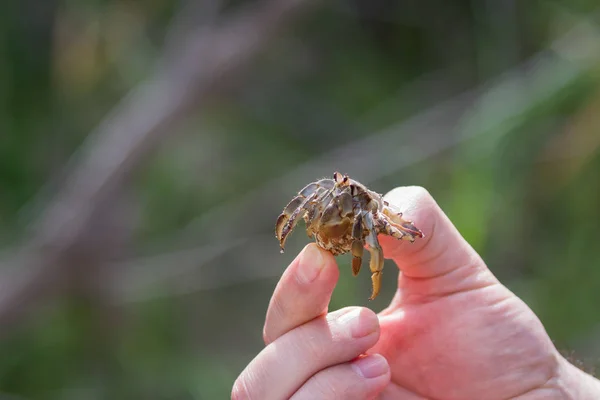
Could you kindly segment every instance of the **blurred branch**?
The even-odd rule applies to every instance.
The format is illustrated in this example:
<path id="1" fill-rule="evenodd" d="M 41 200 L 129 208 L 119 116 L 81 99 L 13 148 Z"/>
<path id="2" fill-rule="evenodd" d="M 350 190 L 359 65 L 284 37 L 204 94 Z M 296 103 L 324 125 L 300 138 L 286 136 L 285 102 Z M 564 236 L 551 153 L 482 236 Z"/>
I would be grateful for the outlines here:
<path id="1" fill-rule="evenodd" d="M 280 206 L 288 201 L 290 196 L 298 190 L 297 184 L 311 181 L 336 169 L 355 176 L 363 183 L 369 184 L 401 169 L 417 164 L 445 150 L 478 136 L 502 129 L 506 131 L 517 123 L 520 116 L 547 100 L 572 83 L 600 59 L 600 54 L 594 48 L 582 46 L 593 42 L 599 35 L 594 29 L 576 34 L 578 29 L 556 42 L 551 49 L 542 52 L 518 67 L 507 72 L 494 81 L 428 109 L 404 121 L 363 138 L 338 147 L 296 167 L 279 178 L 266 183 L 244 196 L 223 204 L 190 223 L 176 239 L 178 243 L 192 237 L 197 241 L 201 232 L 210 232 L 212 239 L 218 238 L 224 240 L 235 236 L 238 231 L 236 221 L 244 221 L 245 226 L 257 232 L 270 229 L 277 212 L 270 205 Z"/>
<path id="2" fill-rule="evenodd" d="M 238 100 L 258 119 L 285 127 L 285 132 L 296 140 L 301 140 L 315 152 L 338 144 L 340 138 L 327 134 L 331 132 L 342 132 L 351 139 L 381 126 L 381 121 L 393 115 L 396 121 L 404 116 L 408 117 L 424 109 L 467 89 L 466 85 L 457 77 L 461 71 L 449 68 L 427 73 L 404 85 L 388 98 L 384 99 L 357 122 L 335 105 L 324 99 L 307 93 L 295 91 L 291 88 L 281 89 L 284 84 L 272 83 L 277 77 L 271 78 L 271 84 L 276 90 L 265 89 L 250 91 L 249 95 Z"/>
<path id="3" fill-rule="evenodd" d="M 214 29 L 215 25 L 218 21 L 222 5 L 222 0 L 206 0 L 202 1 L 194 0 L 182 0 L 180 9 L 173 18 L 169 31 L 167 32 L 165 41 L 167 49 L 176 49 L 180 40 L 195 31 L 198 32 L 201 28 L 207 31 Z M 164 57 L 169 57 L 170 55 L 167 50 Z"/>
<path id="4" fill-rule="evenodd" d="M 215 289 L 238 282 L 245 282 L 251 279 L 256 279 L 272 277 L 279 271 L 274 271 L 272 266 L 277 263 L 261 263 L 261 269 L 247 268 L 246 263 L 238 263 L 236 267 L 228 268 L 227 278 L 223 279 L 222 273 L 217 275 L 206 266 L 231 252 L 246 254 L 249 249 L 264 249 L 272 238 L 263 236 L 241 239 L 223 243 L 213 243 L 196 248 L 177 251 L 121 262 L 114 265 L 116 270 L 121 271 L 109 285 L 113 293 L 112 299 L 118 303 L 139 302 L 176 294 L 182 295 L 203 290 Z"/>
<path id="5" fill-rule="evenodd" d="M 172 42 L 173 47 L 165 50 L 166 57 L 160 62 L 155 74 L 125 97 L 89 137 L 69 162 L 65 184 L 34 226 L 32 240 L 21 250 L 25 263 L 0 280 L 0 325 L 6 328 L 7 323 L 24 314 L 27 309 L 55 289 L 66 269 L 85 242 L 94 243 L 94 232 L 90 232 L 92 219 L 102 217 L 101 212 L 130 177 L 146 156 L 168 137 L 173 125 L 194 107 L 200 105 L 225 84 L 239 77 L 253 58 L 264 49 L 269 40 L 277 37 L 276 32 L 287 25 L 311 0 L 270 0 L 259 7 L 246 10 L 231 17 L 223 23 L 208 30 L 198 29 Z"/>
<path id="6" fill-rule="evenodd" d="M 223 204 L 192 223 L 177 236 L 176 242 L 199 242 L 202 232 L 210 232 L 210 241 L 216 243 L 233 241 L 240 231 L 239 224 L 243 220 L 243 234 L 264 237 L 264 232 L 270 231 L 280 207 L 298 190 L 298 182 L 308 182 L 336 168 L 356 176 L 363 182 L 368 184 L 387 175 L 424 161 L 446 150 L 484 134 L 495 135 L 496 139 L 509 132 L 518 125 L 521 118 L 544 102 L 553 98 L 600 62 L 600 53 L 593 45 L 600 37 L 598 30 L 591 25 L 582 24 L 558 40 L 547 50 L 536 55 L 521 65 L 507 72 L 494 81 L 458 96 L 420 113 L 409 119 L 362 139 L 351 142 L 302 164 L 279 178 L 266 183 L 242 198 Z M 277 244 L 266 247 L 253 258 L 246 253 L 257 246 L 252 240 L 236 248 L 236 253 L 245 255 L 236 257 L 237 262 L 227 265 L 244 265 L 244 278 L 238 276 L 232 281 L 233 272 L 213 276 L 204 273 L 194 284 L 186 273 L 179 275 L 186 290 L 172 289 L 171 295 L 209 288 L 213 289 L 239 282 L 279 276 L 281 269 L 269 270 L 264 259 L 273 257 L 273 263 L 281 264 Z M 144 299 L 143 287 L 137 285 L 132 296 L 123 293 L 126 299 Z M 204 269 L 204 262 L 188 260 L 194 266 L 193 273 Z M 169 261 L 166 265 L 169 269 L 175 264 Z M 167 289 L 160 295 L 166 295 Z M 142 280 L 141 274 L 136 278 Z"/>

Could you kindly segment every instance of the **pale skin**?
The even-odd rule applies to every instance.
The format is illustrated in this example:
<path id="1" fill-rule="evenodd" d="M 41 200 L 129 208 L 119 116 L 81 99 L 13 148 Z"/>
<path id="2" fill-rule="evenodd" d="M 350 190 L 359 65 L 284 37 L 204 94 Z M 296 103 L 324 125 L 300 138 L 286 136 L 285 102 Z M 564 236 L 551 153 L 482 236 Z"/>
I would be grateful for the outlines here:
<path id="1" fill-rule="evenodd" d="M 334 256 L 310 243 L 285 271 L 275 290 L 268 308 L 263 334 L 266 346 L 241 373 L 233 386 L 232 399 L 270 400 L 291 399 L 363 399 L 402 400 L 425 399 L 445 400 L 474 399 L 498 400 L 505 399 L 600 399 L 600 381 L 579 370 L 562 357 L 552 343 L 542 324 L 529 307 L 498 281 L 480 257 L 462 237 L 427 191 L 418 187 L 402 187 L 392 191 L 384 198 L 400 208 L 425 233 L 425 238 L 410 244 L 384 235 L 378 236 L 386 258 L 391 258 L 399 268 L 398 290 L 388 307 L 377 315 L 367 308 L 351 307 L 329 313 L 328 305 L 340 273 Z"/>

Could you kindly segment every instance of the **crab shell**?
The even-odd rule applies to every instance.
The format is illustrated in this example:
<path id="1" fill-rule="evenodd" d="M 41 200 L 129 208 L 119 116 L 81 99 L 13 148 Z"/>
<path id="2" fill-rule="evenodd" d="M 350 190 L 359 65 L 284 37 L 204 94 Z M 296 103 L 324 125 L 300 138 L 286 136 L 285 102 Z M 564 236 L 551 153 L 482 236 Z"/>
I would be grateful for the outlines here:
<path id="1" fill-rule="evenodd" d="M 423 237 L 423 233 L 410 221 L 403 219 L 401 213 L 383 199 L 381 195 L 368 189 L 359 182 L 335 171 L 332 179 L 324 179 L 308 184 L 286 206 L 276 222 L 276 235 L 283 253 L 286 240 L 300 218 L 304 219 L 308 236 L 314 239 L 317 245 L 335 255 L 339 255 L 351 252 L 353 257 L 352 262 L 353 275 L 356 276 L 360 271 L 365 243 L 370 255 L 370 269 L 372 273 L 372 283 L 373 291 L 370 299 L 377 297 L 381 284 L 381 274 L 384 262 L 383 251 L 377 239 L 377 234 L 385 234 L 396 238 L 414 242 L 416 237 Z"/>

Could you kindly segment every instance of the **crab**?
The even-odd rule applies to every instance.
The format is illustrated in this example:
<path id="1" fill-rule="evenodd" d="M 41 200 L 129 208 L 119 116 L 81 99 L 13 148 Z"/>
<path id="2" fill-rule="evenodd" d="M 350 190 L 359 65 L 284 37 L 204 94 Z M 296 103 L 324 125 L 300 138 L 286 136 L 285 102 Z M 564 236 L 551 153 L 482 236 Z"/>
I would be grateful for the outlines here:
<path id="1" fill-rule="evenodd" d="M 283 254 L 286 240 L 295 227 L 299 219 L 303 218 L 306 224 L 306 232 L 309 237 L 314 239 L 318 246 L 330 252 L 335 256 L 351 252 L 352 256 L 352 276 L 357 276 L 361 268 L 364 247 L 370 252 L 370 270 L 372 274 L 372 293 L 370 300 L 374 299 L 379 295 L 384 259 L 383 251 L 377 238 L 378 234 L 385 234 L 400 240 L 414 242 L 417 237 L 424 238 L 423 233 L 410 221 L 402 218 L 402 212 L 383 199 L 382 195 L 370 190 L 359 182 L 335 171 L 332 179 L 322 179 L 307 185 L 289 202 L 277 219 L 275 232 Z"/>

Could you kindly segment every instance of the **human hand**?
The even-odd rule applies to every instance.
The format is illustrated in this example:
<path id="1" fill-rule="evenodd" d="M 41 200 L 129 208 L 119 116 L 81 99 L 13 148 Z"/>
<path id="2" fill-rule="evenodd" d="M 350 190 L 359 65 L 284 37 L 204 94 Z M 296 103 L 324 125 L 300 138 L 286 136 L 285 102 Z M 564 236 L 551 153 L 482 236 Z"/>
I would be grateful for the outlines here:
<path id="1" fill-rule="evenodd" d="M 377 316 L 369 308 L 349 307 L 327 314 L 328 305 L 339 274 L 334 256 L 310 243 L 285 271 L 276 288 L 268 309 L 263 334 L 266 347 L 245 369 L 235 383 L 231 399 L 273 400 L 278 399 L 363 399 L 372 398 L 389 384 L 390 374 L 388 364 L 381 355 L 373 355 L 359 359 L 355 359 L 375 345 L 379 337 L 379 325 Z"/>
<path id="2" fill-rule="evenodd" d="M 307 247 L 286 271 L 276 288 L 268 310 L 264 331 L 266 347 L 249 365 L 236 381 L 233 393 L 234 399 L 362 399 L 369 398 L 390 399 L 531 399 L 600 398 L 600 382 L 569 364 L 556 350 L 537 317 L 523 302 L 497 281 L 478 255 L 460 235 L 425 189 L 411 187 L 395 189 L 385 199 L 398 206 L 425 234 L 426 238 L 410 244 L 380 235 L 385 255 L 395 261 L 401 271 L 398 282 L 398 290 L 389 307 L 380 313 L 377 320 L 369 309 L 351 308 L 327 314 L 327 307 L 338 273 L 333 256 L 312 244 Z M 380 368 L 371 367 L 371 373 L 360 373 L 356 363 L 379 360 Z M 353 359 L 365 352 L 370 355 L 360 362 Z M 355 314 L 354 325 L 347 323 L 348 316 Z"/>

